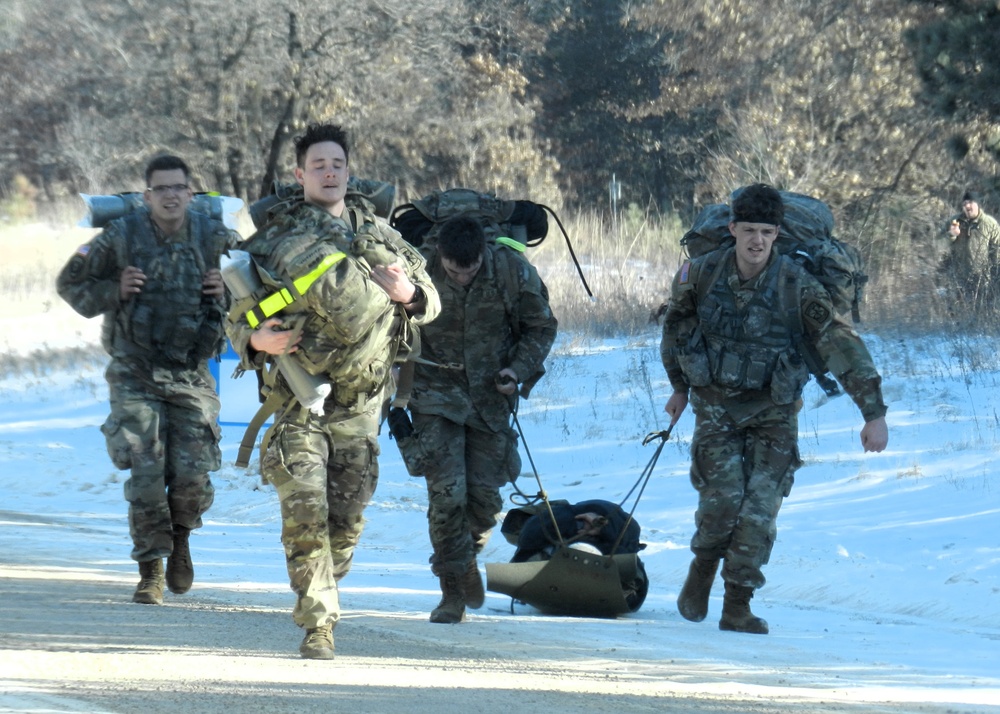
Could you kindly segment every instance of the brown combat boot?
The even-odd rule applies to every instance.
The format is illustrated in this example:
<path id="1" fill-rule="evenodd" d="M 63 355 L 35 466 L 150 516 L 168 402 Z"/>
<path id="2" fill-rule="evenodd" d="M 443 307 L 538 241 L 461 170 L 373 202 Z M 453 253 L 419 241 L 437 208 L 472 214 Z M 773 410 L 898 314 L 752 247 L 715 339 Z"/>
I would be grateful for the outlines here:
<path id="1" fill-rule="evenodd" d="M 164 571 L 162 559 L 157 559 L 138 563 L 140 579 L 133 596 L 133 602 L 143 604 L 161 605 L 163 601 L 164 577 Z"/>
<path id="2" fill-rule="evenodd" d="M 171 555 L 167 557 L 166 576 L 166 584 L 171 592 L 177 594 L 183 594 L 190 590 L 193 580 L 193 567 L 189 547 L 189 540 L 190 530 L 181 526 L 173 525 L 173 549 Z"/>
<path id="3" fill-rule="evenodd" d="M 303 641 L 300 646 L 300 653 L 303 658 L 329 660 L 335 658 L 333 635 L 333 624 L 329 623 L 322 626 L 308 629 Z"/>
<path id="4" fill-rule="evenodd" d="M 752 588 L 726 582 L 724 602 L 722 616 L 719 625 L 720 630 L 757 634 L 768 634 L 769 630 L 767 622 L 761 618 L 754 616 L 750 609 L 749 604 L 754 592 Z"/>
<path id="5" fill-rule="evenodd" d="M 473 557 L 468 566 L 465 572 L 461 577 L 460 584 L 464 594 L 464 602 L 467 607 L 474 609 L 481 608 L 485 601 L 485 592 L 482 578 L 478 569 L 477 559 Z"/>
<path id="6" fill-rule="evenodd" d="M 438 605 L 432 612 L 430 616 L 430 622 L 451 624 L 463 622 L 465 615 L 466 599 L 461 584 L 461 576 L 454 574 L 448 574 L 439 578 L 442 594 L 442 598 Z"/>
<path id="7" fill-rule="evenodd" d="M 677 606 L 680 613 L 685 619 L 694 622 L 702 622 L 707 615 L 710 591 L 719 565 L 719 559 L 706 559 L 697 557 L 692 560 L 687 578 L 683 586 L 677 601 Z"/>

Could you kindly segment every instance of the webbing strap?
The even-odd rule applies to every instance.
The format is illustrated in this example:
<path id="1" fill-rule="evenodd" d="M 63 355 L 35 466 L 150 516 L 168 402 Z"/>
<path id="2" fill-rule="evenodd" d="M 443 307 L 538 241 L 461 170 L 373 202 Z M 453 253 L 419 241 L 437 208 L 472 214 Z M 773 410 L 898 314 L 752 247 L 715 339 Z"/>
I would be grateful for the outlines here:
<path id="1" fill-rule="evenodd" d="M 508 247 L 520 253 L 524 253 L 526 249 L 525 245 L 513 238 L 503 236 L 495 237 L 495 242 Z"/>
<path id="2" fill-rule="evenodd" d="M 247 322 L 254 330 L 264 320 L 276 314 L 294 302 L 296 298 L 302 295 L 329 269 L 346 257 L 344 252 L 336 252 L 327 256 L 311 271 L 293 281 L 293 287 L 298 295 L 293 295 L 291 290 L 284 288 L 266 297 L 246 313 Z"/>
<path id="3" fill-rule="evenodd" d="M 407 361 L 400 365 L 395 394 L 391 402 L 391 407 L 399 407 L 405 409 L 408 405 L 412 391 L 415 364 L 414 361 Z"/>
<path id="4" fill-rule="evenodd" d="M 250 422 L 242 439 L 235 464 L 239 467 L 244 468 L 248 467 L 260 429 L 270 416 L 271 416 L 292 399 L 289 396 L 276 389 L 272 390 Z M 262 454 L 266 447 L 266 440 L 261 447 Z"/>

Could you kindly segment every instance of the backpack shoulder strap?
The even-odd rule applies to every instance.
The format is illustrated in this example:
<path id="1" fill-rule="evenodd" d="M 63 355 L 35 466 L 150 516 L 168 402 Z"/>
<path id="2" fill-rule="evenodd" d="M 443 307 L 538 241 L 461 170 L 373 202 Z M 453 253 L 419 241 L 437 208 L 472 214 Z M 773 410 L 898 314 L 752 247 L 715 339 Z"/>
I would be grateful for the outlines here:
<path id="1" fill-rule="evenodd" d="M 820 356 L 809 342 L 805 341 L 801 305 L 801 281 L 797 264 L 788 256 L 781 256 L 782 264 L 779 274 L 779 302 L 784 322 L 791 336 L 793 346 L 802 358 L 808 369 L 827 396 L 833 397 L 841 394 L 839 386 L 829 375 L 827 369 Z"/>
<path id="2" fill-rule="evenodd" d="M 727 249 L 718 249 L 706 254 L 701 263 L 691 268 L 696 271 L 694 282 L 696 293 L 696 299 L 698 303 L 703 302 L 721 277 L 726 264 Z"/>
<path id="3" fill-rule="evenodd" d="M 519 341 L 520 337 L 519 307 L 520 285 L 519 265 L 520 255 L 516 250 L 502 244 L 492 244 L 497 247 L 492 251 L 494 258 L 494 265 L 500 287 L 501 297 L 509 322 L 515 342 Z"/>

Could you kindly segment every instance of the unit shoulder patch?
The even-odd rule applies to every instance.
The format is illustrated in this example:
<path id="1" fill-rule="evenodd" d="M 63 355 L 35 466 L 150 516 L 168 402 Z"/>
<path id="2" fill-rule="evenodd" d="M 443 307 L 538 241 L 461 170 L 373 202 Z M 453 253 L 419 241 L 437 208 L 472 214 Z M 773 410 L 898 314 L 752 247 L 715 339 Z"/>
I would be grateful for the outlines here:
<path id="1" fill-rule="evenodd" d="M 829 309 L 820 302 L 814 300 L 808 302 L 803 313 L 805 318 L 818 325 L 823 325 L 830 319 L 831 313 Z"/>

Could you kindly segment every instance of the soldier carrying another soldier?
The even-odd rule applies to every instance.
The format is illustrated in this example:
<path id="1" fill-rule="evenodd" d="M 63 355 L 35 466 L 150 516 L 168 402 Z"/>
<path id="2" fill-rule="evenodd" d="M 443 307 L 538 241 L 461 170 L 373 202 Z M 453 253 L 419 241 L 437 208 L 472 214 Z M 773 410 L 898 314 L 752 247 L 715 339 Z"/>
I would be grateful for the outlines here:
<path id="1" fill-rule="evenodd" d="M 720 630 L 767 634 L 768 623 L 750 612 L 750 598 L 766 582 L 761 567 L 767 563 L 776 535 L 776 518 L 784 497 L 789 496 L 800 461 L 797 440 L 801 392 L 810 375 L 796 344 L 801 339 L 812 346 L 859 408 L 865 421 L 860 436 L 864 451 L 881 452 L 889 441 L 880 378 L 863 340 L 833 310 L 829 294 L 809 272 L 773 249 L 785 212 L 780 193 L 769 185 L 758 184 L 745 188 L 732 202 L 730 229 L 736 244 L 684 263 L 673 280 L 663 328 L 661 357 L 673 390 L 665 408 L 675 424 L 690 401 L 696 417 L 691 446 L 691 481 L 699 496 L 691 548 L 695 556 L 678 599 L 678 609 L 684 618 L 698 623 L 707 616 L 710 591 L 721 560 L 725 592 Z"/>
<path id="2" fill-rule="evenodd" d="M 291 588 L 297 597 L 292 620 L 306 632 L 299 651 L 303 658 L 332 659 L 334 654 L 333 628 L 340 617 L 338 583 L 348 572 L 364 526 L 363 512 L 378 485 L 378 427 L 396 356 L 408 334 L 439 314 L 438 294 L 425 270 L 424 259 L 364 203 L 349 206 L 345 200 L 349 181 L 347 135 L 338 125 L 311 125 L 296 141 L 296 180 L 303 188 L 303 198 L 276 207 L 269 221 L 241 246 L 251 255 L 261 276 L 270 281 L 271 292 L 254 305 L 235 304 L 230 314 L 229 337 L 245 369 L 264 369 L 279 355 L 290 355 L 304 370 L 328 380 L 331 388 L 319 414 L 298 402 L 280 370 L 272 387 L 281 399 L 274 425 L 265 437 L 261 465 L 262 477 L 276 488 L 280 500 L 283 542 Z M 361 219 L 355 230 L 347 220 L 351 211 L 360 211 Z"/>

